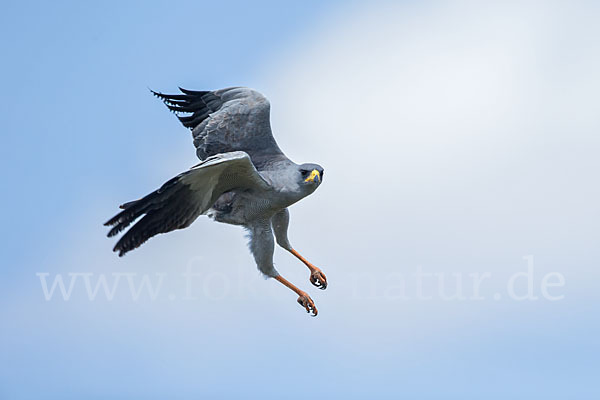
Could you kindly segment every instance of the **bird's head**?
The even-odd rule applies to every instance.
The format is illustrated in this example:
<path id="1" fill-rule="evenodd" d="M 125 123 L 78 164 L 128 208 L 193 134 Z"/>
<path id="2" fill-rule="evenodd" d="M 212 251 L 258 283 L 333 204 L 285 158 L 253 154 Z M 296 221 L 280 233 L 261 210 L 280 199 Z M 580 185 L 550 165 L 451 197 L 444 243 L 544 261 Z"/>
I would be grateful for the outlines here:
<path id="1" fill-rule="evenodd" d="M 320 166 L 316 164 L 309 163 L 305 163 L 298 167 L 299 177 L 301 184 L 307 186 L 315 188 L 319 186 L 323 179 L 324 169 Z"/>

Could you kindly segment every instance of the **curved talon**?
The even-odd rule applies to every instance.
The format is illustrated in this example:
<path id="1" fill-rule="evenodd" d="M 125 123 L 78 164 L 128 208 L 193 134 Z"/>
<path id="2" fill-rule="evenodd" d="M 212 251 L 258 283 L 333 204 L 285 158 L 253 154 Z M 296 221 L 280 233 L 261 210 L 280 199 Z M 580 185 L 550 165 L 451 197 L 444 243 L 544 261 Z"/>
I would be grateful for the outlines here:
<path id="1" fill-rule="evenodd" d="M 321 270 L 317 269 L 311 273 L 310 280 L 313 285 L 322 290 L 325 290 L 327 287 L 327 280 L 325 275 Z"/>
<path id="2" fill-rule="evenodd" d="M 311 313 L 312 312 L 313 317 L 317 316 L 318 312 L 318 311 L 313 301 L 308 294 L 304 294 L 299 296 L 297 302 L 306 309 L 307 313 Z"/>

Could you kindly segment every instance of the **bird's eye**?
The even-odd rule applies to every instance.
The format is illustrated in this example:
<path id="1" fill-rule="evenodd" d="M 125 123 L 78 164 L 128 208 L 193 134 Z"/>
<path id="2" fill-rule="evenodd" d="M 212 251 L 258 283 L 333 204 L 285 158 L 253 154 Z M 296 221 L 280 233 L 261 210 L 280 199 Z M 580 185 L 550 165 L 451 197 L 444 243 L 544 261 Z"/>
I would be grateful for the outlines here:
<path id="1" fill-rule="evenodd" d="M 311 171 L 305 170 L 301 170 L 301 174 L 304 176 L 307 176 L 310 172 Z"/>

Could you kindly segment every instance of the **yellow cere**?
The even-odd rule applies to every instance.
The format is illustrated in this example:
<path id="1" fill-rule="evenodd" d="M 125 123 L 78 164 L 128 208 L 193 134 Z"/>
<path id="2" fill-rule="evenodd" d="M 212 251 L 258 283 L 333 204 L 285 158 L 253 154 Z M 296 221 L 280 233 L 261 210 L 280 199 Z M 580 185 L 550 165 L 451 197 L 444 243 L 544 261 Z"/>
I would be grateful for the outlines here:
<path id="1" fill-rule="evenodd" d="M 310 182 L 314 181 L 316 177 L 318 177 L 320 181 L 320 175 L 319 173 L 315 168 L 311 173 L 309 177 L 304 181 L 307 182 L 311 181 Z"/>

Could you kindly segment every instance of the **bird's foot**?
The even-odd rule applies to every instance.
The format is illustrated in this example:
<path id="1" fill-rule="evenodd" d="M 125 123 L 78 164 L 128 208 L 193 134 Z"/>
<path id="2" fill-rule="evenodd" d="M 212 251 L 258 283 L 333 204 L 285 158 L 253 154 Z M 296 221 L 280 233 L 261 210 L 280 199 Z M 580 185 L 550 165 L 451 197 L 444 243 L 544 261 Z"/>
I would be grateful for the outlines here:
<path id="1" fill-rule="evenodd" d="M 318 312 L 318 311 L 313 301 L 307 293 L 303 292 L 302 291 L 297 301 L 298 303 L 306 309 L 307 313 L 312 313 L 312 316 L 317 316 Z"/>
<path id="2" fill-rule="evenodd" d="M 320 269 L 315 267 L 311 272 L 310 281 L 313 285 L 322 290 L 325 290 L 327 287 L 327 280 L 325 275 Z"/>

